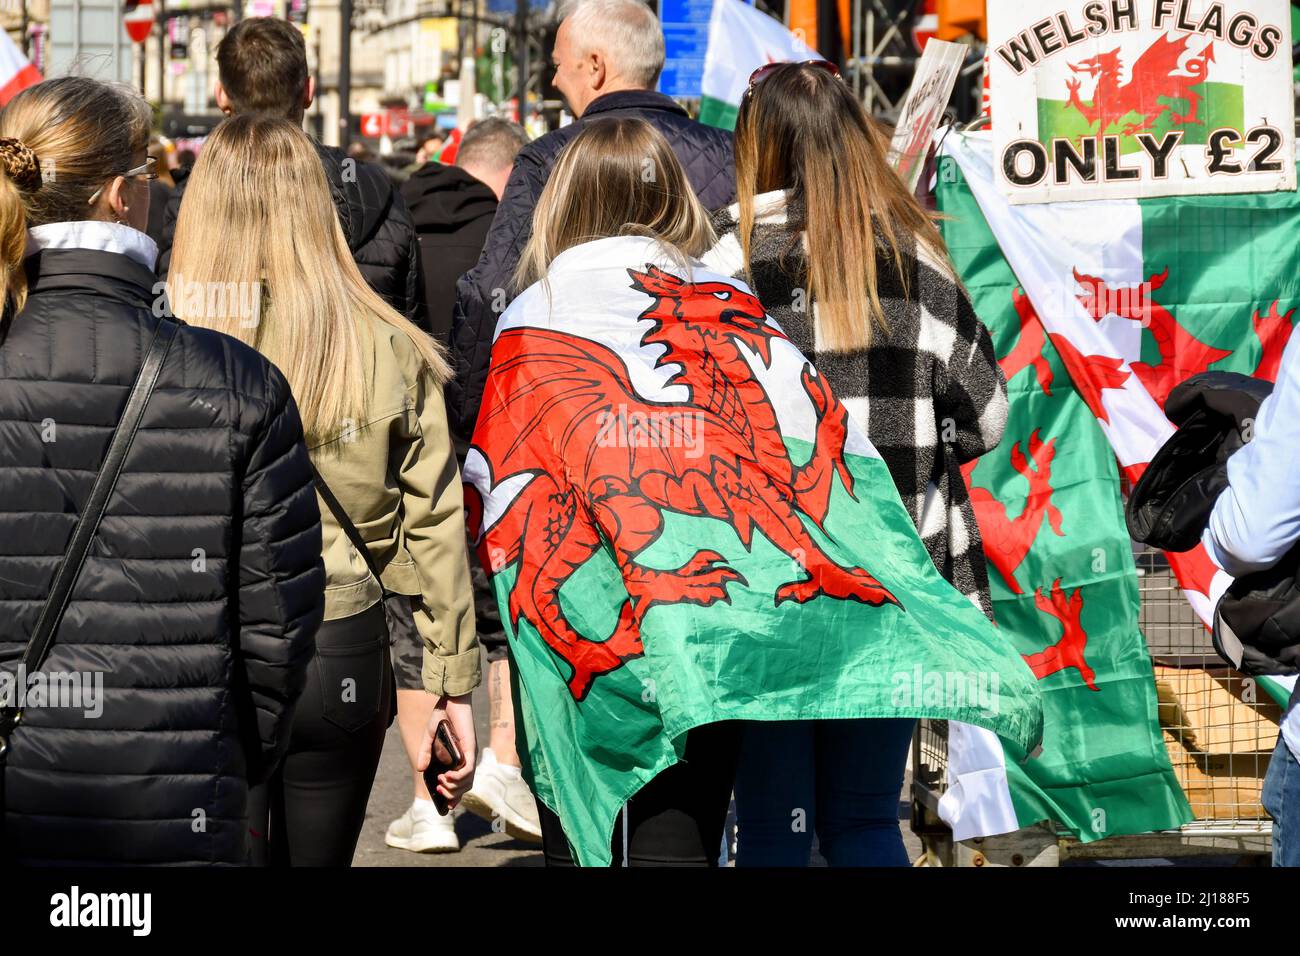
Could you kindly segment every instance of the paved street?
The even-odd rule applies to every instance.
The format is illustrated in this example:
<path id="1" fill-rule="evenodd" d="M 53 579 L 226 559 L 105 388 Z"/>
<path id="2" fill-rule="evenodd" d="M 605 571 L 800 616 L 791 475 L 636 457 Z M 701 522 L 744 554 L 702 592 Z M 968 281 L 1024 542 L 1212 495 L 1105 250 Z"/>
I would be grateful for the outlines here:
<path id="1" fill-rule="evenodd" d="M 355 866 L 462 866 L 485 867 L 508 866 L 542 866 L 542 859 L 537 847 L 515 840 L 505 833 L 494 833 L 488 823 L 465 811 L 457 811 L 456 827 L 463 849 L 455 854 L 419 854 L 391 848 L 384 844 L 384 833 L 389 823 L 404 812 L 412 800 L 412 778 L 395 723 L 390 731 L 367 813 L 366 822 L 354 860 Z M 475 695 L 474 703 L 480 744 L 487 740 L 487 702 L 485 688 L 481 686 Z M 907 825 L 908 812 L 905 799 L 901 798 L 899 812 L 909 857 L 915 859 L 921 852 L 921 845 Z M 904 795 L 910 785 L 910 778 L 905 780 Z"/>
<path id="2" fill-rule="evenodd" d="M 389 823 L 404 813 L 413 798 L 413 778 L 395 722 L 390 730 L 367 812 L 366 822 L 354 859 L 355 866 L 461 866 L 484 867 L 509 866 L 542 866 L 542 858 L 538 848 L 515 840 L 505 833 L 494 833 L 488 823 L 462 810 L 457 811 L 456 828 L 462 844 L 462 851 L 451 854 L 420 854 L 388 847 L 383 840 Z M 487 741 L 487 699 L 485 683 L 475 693 L 474 702 L 478 737 L 481 745 Z"/>

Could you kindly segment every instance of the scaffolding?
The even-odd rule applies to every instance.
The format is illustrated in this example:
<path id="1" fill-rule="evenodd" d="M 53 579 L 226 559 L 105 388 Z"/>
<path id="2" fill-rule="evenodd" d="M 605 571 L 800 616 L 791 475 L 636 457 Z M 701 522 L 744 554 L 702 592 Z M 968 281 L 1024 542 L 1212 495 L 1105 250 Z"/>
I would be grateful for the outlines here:
<path id="1" fill-rule="evenodd" d="M 920 0 L 851 0 L 852 22 L 849 40 L 849 55 L 846 62 L 846 77 L 867 110 L 874 118 L 891 125 L 897 120 L 921 55 L 913 33 L 918 21 Z M 972 36 L 963 41 L 968 47 L 968 54 L 953 95 L 950 120 L 962 123 L 969 122 L 979 113 L 979 92 L 982 82 L 984 45 Z"/>

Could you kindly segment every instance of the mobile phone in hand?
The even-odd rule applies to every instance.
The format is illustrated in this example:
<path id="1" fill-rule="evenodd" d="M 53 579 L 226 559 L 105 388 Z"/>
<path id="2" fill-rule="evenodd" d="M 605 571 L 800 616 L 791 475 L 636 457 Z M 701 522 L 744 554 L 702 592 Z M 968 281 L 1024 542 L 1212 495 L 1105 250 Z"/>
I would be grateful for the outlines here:
<path id="1" fill-rule="evenodd" d="M 444 719 L 437 726 L 434 735 L 431 760 L 423 775 L 424 781 L 439 814 L 445 816 L 449 811 L 447 799 L 438 791 L 438 775 L 445 772 L 460 769 L 466 762 L 458 740 L 448 720 Z"/>

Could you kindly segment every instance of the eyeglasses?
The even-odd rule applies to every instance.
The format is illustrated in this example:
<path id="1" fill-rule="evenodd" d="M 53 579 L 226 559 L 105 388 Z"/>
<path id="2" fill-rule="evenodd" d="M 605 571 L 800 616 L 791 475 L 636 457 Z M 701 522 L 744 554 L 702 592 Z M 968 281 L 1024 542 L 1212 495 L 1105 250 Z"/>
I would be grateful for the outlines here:
<path id="1" fill-rule="evenodd" d="M 765 79 L 778 69 L 789 66 L 808 67 L 814 67 L 824 70 L 837 78 L 841 78 L 840 69 L 832 62 L 820 59 L 812 59 L 796 63 L 786 61 L 770 62 L 753 71 L 749 79 L 747 93 L 752 91 L 754 87 Z"/>
<path id="2" fill-rule="evenodd" d="M 153 170 L 157 158 L 153 156 L 148 156 L 143 164 L 120 174 L 124 178 L 130 178 L 138 176 L 145 176 L 147 181 L 152 181 L 158 179 L 158 174 Z M 107 184 L 106 184 L 95 191 L 88 200 L 88 205 L 93 205 L 103 191 Z"/>

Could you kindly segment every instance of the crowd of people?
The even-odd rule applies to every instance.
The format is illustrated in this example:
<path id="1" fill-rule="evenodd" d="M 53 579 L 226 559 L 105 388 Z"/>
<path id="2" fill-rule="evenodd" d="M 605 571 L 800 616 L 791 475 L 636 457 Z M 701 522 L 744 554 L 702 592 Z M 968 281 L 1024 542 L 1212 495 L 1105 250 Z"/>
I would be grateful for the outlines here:
<path id="1" fill-rule="evenodd" d="M 468 493 L 479 450 L 503 439 L 484 407 L 499 390 L 502 330 L 568 269 L 625 236 L 649 240 L 664 271 L 698 268 L 732 280 L 714 296 L 750 297 L 809 365 L 803 379 L 831 437 L 862 432 L 883 461 L 916 540 L 965 610 L 993 614 L 979 531 L 960 467 L 998 446 L 1007 417 L 1006 383 L 990 338 L 953 271 L 934 220 L 888 165 L 888 139 L 829 62 L 772 63 L 753 73 L 733 133 L 701 125 L 655 87 L 665 56 L 660 22 L 639 0 L 580 0 L 558 29 L 554 81 L 577 121 L 533 140 L 506 119 L 481 119 L 457 137 L 454 164 L 425 157 L 399 184 L 378 166 L 309 139 L 301 125 L 316 92 L 300 30 L 276 18 L 241 20 L 219 45 L 216 102 L 226 115 L 188 170 L 166 185 L 146 102 L 132 89 L 84 77 L 51 78 L 17 95 L 0 114 L 0 620 L 0 667 L 104 675 L 105 707 L 95 719 L 72 707 L 0 706 L 4 857 L 26 863 L 350 865 L 389 727 L 396 720 L 412 773 L 412 804 L 387 830 L 388 845 L 420 853 L 458 850 L 454 824 L 436 805 L 464 806 L 541 845 L 548 865 L 572 865 L 575 825 L 564 805 L 529 791 L 547 748 L 600 747 L 598 719 L 579 727 L 539 717 L 548 694 L 574 692 L 511 668 L 521 621 L 583 650 L 574 671 L 642 653 L 635 630 L 653 599 L 631 604 L 608 646 L 567 636 L 554 581 L 555 542 L 585 515 L 590 549 L 628 560 L 626 487 L 609 478 L 584 488 L 577 445 L 553 435 L 557 509 L 513 543 L 521 567 L 510 585 Z M 907 866 L 896 809 L 917 716 L 720 721 L 688 729 L 676 761 L 633 792 L 609 841 L 615 863 L 715 866 L 734 793 L 740 866 L 807 866 L 814 836 L 831 866 Z M 1270 788 L 1279 860 L 1296 863 L 1296 762 L 1281 743 Z M 1227 503 L 1211 526 L 1224 561 L 1267 520 L 1300 534 L 1293 517 L 1270 512 L 1244 533 Z M 824 592 L 864 604 L 894 598 L 858 568 Z M 780 699 L 783 662 L 774 659 L 740 690 L 752 700 Z M 464 764 L 426 777 L 444 721 L 458 740 Z M 788 464 L 766 435 L 751 436 L 753 472 L 771 476 Z M 486 659 L 490 738 L 479 748 L 471 699 Z M 1264 454 L 1295 421 L 1265 415 L 1250 454 Z M 705 560 L 687 600 L 739 577 Z M 1300 352 L 1291 347 L 1274 403 L 1294 402 Z M 721 515 L 707 487 L 694 488 L 695 515 Z M 615 307 L 604 321 L 634 330 L 645 314 Z M 111 462 L 102 519 L 82 530 Z M 717 654 L 694 675 L 706 685 L 730 665 Z M 120 428 L 147 378 L 139 427 Z M 749 321 L 736 300 L 714 334 Z M 549 770 L 546 787 L 583 785 Z M 608 282 L 647 264 L 627 261 Z M 626 756 L 606 740 L 609 763 Z"/>

